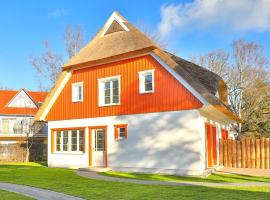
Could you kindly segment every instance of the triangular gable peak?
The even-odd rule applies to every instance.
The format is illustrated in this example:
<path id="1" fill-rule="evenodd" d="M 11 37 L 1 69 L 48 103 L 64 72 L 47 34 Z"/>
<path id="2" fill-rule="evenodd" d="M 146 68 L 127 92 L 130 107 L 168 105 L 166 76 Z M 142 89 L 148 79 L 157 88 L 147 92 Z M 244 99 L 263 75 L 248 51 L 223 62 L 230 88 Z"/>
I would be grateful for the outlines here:
<path id="1" fill-rule="evenodd" d="M 118 12 L 114 12 L 108 20 L 106 24 L 105 25 L 104 31 L 102 32 L 101 37 L 105 35 L 107 35 L 115 32 L 124 31 L 129 31 L 128 27 L 124 24 L 125 20 L 116 13 Z"/>
<path id="2" fill-rule="evenodd" d="M 12 99 L 7 105 L 6 107 L 21 108 L 37 108 L 37 107 L 33 100 L 29 95 L 24 89 L 21 89 Z"/>
<path id="3" fill-rule="evenodd" d="M 92 66 L 119 56 L 126 55 L 132 53 L 139 53 L 143 51 L 145 52 L 149 52 L 157 47 L 154 41 L 149 38 L 143 33 L 131 24 L 123 17 L 119 13 L 115 12 L 108 19 L 105 24 L 102 28 L 93 39 L 64 65 L 64 70 L 72 68 L 77 68 L 81 65 Z"/>

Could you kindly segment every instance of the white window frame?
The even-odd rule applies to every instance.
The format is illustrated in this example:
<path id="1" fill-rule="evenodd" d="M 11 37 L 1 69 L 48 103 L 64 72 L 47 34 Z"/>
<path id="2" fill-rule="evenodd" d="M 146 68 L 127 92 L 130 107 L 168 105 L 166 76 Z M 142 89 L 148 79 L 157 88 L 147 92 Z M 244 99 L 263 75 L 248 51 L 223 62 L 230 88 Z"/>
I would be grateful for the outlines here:
<path id="1" fill-rule="evenodd" d="M 98 79 L 98 89 L 99 107 L 108 106 L 120 105 L 121 99 L 121 76 L 119 75 L 117 76 L 108 77 L 104 78 Z M 112 81 L 114 80 L 118 80 L 119 97 L 119 102 L 117 103 L 112 103 L 113 96 L 112 95 L 113 90 L 111 88 L 111 93 L 110 95 L 111 99 L 111 103 L 109 104 L 105 104 L 104 90 L 105 82 Z"/>
<path id="2" fill-rule="evenodd" d="M 154 73 L 154 69 L 150 70 L 147 70 L 138 72 L 139 74 L 139 93 L 141 94 L 154 93 L 155 80 Z M 152 90 L 150 91 L 145 91 L 145 78 L 144 78 L 146 74 L 147 74 L 150 73 L 152 74 Z"/>
<path id="3" fill-rule="evenodd" d="M 54 145 L 55 144 L 54 148 L 56 153 L 83 153 L 83 151 L 78 150 L 80 149 L 79 145 L 81 144 L 79 143 L 80 137 L 80 131 L 83 129 L 77 129 L 75 130 L 63 130 L 55 131 L 55 141 Z M 77 149 L 76 151 L 72 151 L 72 131 L 77 131 Z M 63 151 L 63 133 L 64 131 L 68 131 L 68 149 L 67 151 Z M 57 150 L 57 133 L 60 132 L 60 150 L 61 151 Z M 85 144 L 83 144 L 84 146 L 85 149 Z M 85 141 L 86 138 L 84 138 Z M 85 131 L 84 129 L 83 131 Z M 85 133 L 84 136 L 85 137 Z"/>
<path id="4" fill-rule="evenodd" d="M 84 91 L 83 86 L 83 82 L 75 82 L 77 83 L 72 83 L 72 102 L 83 102 L 83 98 L 84 94 L 83 89 Z M 80 86 L 81 88 L 81 99 L 78 99 L 78 94 L 76 94 L 77 96 L 75 99 L 75 91 L 77 90 L 74 90 L 78 88 L 75 88 Z"/>

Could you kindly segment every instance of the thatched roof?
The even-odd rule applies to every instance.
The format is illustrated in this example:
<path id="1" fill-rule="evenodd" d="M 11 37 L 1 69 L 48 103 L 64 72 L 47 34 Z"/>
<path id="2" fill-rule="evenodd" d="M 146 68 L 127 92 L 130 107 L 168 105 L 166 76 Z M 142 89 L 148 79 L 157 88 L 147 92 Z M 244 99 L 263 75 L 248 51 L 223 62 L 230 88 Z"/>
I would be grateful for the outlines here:
<path id="1" fill-rule="evenodd" d="M 178 65 L 173 69 L 182 77 L 198 92 L 210 103 L 220 105 L 222 102 L 215 96 L 218 91 L 218 82 L 222 80 L 222 78 L 216 74 L 200 66 L 188 61 L 181 58 L 168 52 L 164 52 L 167 53 Z"/>
<path id="2" fill-rule="evenodd" d="M 115 11 L 92 41 L 79 51 L 79 53 L 69 60 L 67 64 L 64 66 L 63 77 L 67 76 L 64 73 L 70 69 L 78 69 L 81 67 L 86 67 L 95 66 L 104 63 L 111 62 L 120 58 L 125 59 L 130 56 L 154 53 L 185 80 L 202 98 L 202 100 L 206 100 L 211 105 L 235 121 L 239 120 L 239 118 L 231 112 L 227 106 L 227 88 L 225 82 L 216 74 L 206 69 L 170 53 L 162 50 L 155 43 L 139 30 L 132 25 L 123 17 Z M 44 113 L 45 107 L 49 106 L 49 102 L 52 101 L 52 97 L 63 80 L 60 78 L 54 89 L 51 92 L 43 106 L 36 116 L 36 119 L 40 119 L 42 114 Z M 219 94 L 219 98 L 214 95 Z"/>
<path id="3" fill-rule="evenodd" d="M 221 77 L 205 68 L 183 59 L 175 55 L 157 48 L 153 52 L 157 55 L 170 67 L 186 81 L 193 88 L 211 105 L 215 107 L 223 113 L 230 117 L 236 121 L 241 121 L 229 108 L 226 104 L 227 104 L 227 87 L 224 81 Z M 223 98 L 219 99 L 216 95 L 217 92 L 222 93 L 220 94 Z"/>
<path id="4" fill-rule="evenodd" d="M 104 26 L 90 43 L 87 44 L 84 48 L 79 51 L 77 55 L 70 59 L 64 67 L 68 67 L 73 66 L 79 64 L 85 63 L 119 55 L 143 49 L 157 47 L 157 45 L 144 34 L 139 30 L 132 25 L 123 17 L 118 13 L 114 12 L 107 22 L 106 22 Z M 123 29 L 126 28 L 127 30 Z"/>

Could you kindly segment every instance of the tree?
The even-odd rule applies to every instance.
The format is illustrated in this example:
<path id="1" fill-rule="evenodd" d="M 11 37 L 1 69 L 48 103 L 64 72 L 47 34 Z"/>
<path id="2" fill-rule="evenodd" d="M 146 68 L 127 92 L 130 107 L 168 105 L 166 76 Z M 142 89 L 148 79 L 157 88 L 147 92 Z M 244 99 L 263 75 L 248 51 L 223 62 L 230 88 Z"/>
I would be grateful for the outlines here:
<path id="1" fill-rule="evenodd" d="M 248 85 L 252 85 L 254 80 L 259 79 L 266 79 L 261 75 L 263 75 L 262 70 L 266 68 L 268 62 L 263 52 L 263 47 L 255 42 L 246 42 L 242 40 L 234 41 L 232 45 L 233 49 L 233 54 L 234 62 L 229 82 L 229 87 L 234 89 L 230 94 L 230 103 L 233 107 L 235 112 L 242 118 L 242 102 L 243 92 L 249 89 Z M 239 130 L 241 133 L 241 124 Z"/>
<path id="2" fill-rule="evenodd" d="M 54 84 L 56 81 L 58 76 L 62 69 L 63 63 L 63 58 L 60 54 L 53 53 L 49 45 L 48 41 L 46 41 L 42 44 L 44 45 L 45 51 L 42 55 L 34 57 L 32 56 L 30 59 L 32 65 L 36 70 L 40 76 L 40 84 L 41 90 L 45 90 L 49 90 Z M 48 86 L 45 86 L 45 89 L 44 89 L 43 80 L 45 79 L 47 83 L 48 81 Z"/>
<path id="3" fill-rule="evenodd" d="M 70 27 L 67 27 L 65 31 L 64 38 L 64 42 L 66 53 L 63 55 L 53 52 L 50 45 L 48 41 L 43 42 L 44 50 L 44 52 L 39 56 L 30 56 L 30 61 L 31 65 L 35 68 L 39 76 L 39 79 L 40 89 L 46 91 L 50 90 L 55 83 L 59 74 L 62 70 L 62 67 L 64 63 L 64 57 L 66 57 L 70 58 L 76 54 L 83 46 L 84 45 L 83 32 L 81 27 L 77 26 L 75 30 Z"/>
<path id="4" fill-rule="evenodd" d="M 35 141 L 35 138 L 38 133 L 39 135 L 39 133 L 45 124 L 45 122 L 37 121 L 29 121 L 29 120 L 23 125 L 28 129 L 24 131 L 26 134 L 26 149 L 25 162 L 29 162 L 30 160 L 30 151 Z"/>
<path id="5" fill-rule="evenodd" d="M 192 58 L 192 61 L 206 67 L 210 70 L 220 75 L 226 82 L 228 86 L 229 98 L 228 97 L 229 105 L 233 112 L 240 116 L 243 121 L 243 124 L 239 124 L 239 133 L 250 134 L 256 135 L 270 132 L 269 117 L 270 101 L 269 103 L 270 89 L 269 81 L 270 77 L 270 73 L 267 69 L 268 61 L 264 54 L 262 46 L 254 42 L 247 42 L 243 40 L 238 40 L 232 43 L 232 52 L 230 53 L 223 50 L 218 50 L 199 56 Z"/>
<path id="6" fill-rule="evenodd" d="M 211 71 L 217 74 L 221 77 L 226 81 L 230 77 L 228 77 L 230 69 L 229 57 L 229 53 L 221 49 L 199 56 L 193 56 L 189 59 L 193 62 L 205 67 Z"/>
<path id="7" fill-rule="evenodd" d="M 65 45 L 66 51 L 68 55 L 69 58 L 73 57 L 84 45 L 84 41 L 82 28 L 79 26 L 76 27 L 76 30 L 73 30 L 70 26 L 66 28 L 65 37 Z"/>
<path id="8" fill-rule="evenodd" d="M 137 28 L 148 37 L 158 45 L 159 45 L 159 47 L 165 50 L 166 50 L 168 46 L 166 42 L 163 40 L 162 39 L 162 38 L 159 33 L 155 32 L 153 32 L 151 28 L 142 21 L 141 21 L 136 24 L 136 26 Z"/>

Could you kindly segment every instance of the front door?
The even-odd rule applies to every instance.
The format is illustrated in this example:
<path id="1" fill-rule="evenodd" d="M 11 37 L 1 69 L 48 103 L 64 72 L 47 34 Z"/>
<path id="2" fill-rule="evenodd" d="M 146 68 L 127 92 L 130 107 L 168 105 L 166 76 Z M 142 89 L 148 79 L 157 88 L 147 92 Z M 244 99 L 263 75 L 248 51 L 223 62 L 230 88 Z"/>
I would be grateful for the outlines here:
<path id="1" fill-rule="evenodd" d="M 103 129 L 94 129 L 92 135 L 92 145 L 93 149 L 92 154 L 92 162 L 94 167 L 103 167 L 106 165 L 105 160 L 105 130 Z"/>
<path id="2" fill-rule="evenodd" d="M 206 142 L 207 146 L 207 165 L 208 167 L 212 167 L 216 165 L 217 165 L 217 151 L 216 138 L 217 140 L 216 133 L 216 127 L 209 124 L 205 124 L 206 134 L 206 138 L 207 138 Z"/>

